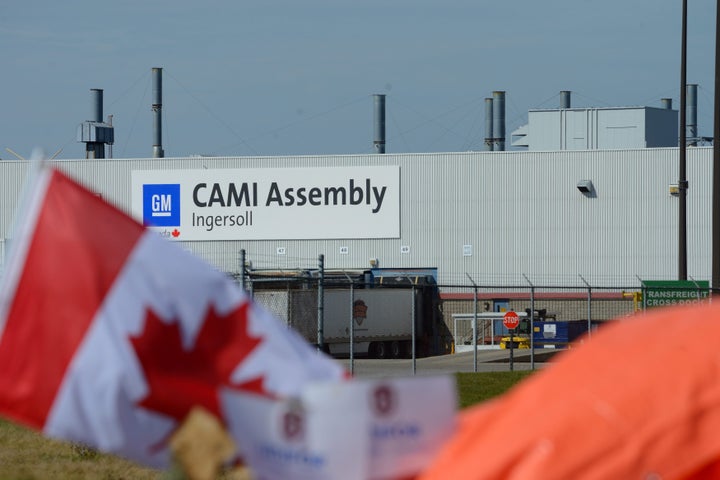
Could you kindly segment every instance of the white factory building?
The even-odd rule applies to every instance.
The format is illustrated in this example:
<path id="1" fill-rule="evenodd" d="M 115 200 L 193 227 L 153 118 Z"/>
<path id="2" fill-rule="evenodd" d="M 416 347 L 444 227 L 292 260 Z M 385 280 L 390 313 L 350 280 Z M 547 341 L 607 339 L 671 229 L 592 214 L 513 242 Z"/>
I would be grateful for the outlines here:
<path id="1" fill-rule="evenodd" d="M 484 152 L 265 157 L 110 159 L 59 160 L 50 162 L 92 188 L 109 201 L 147 224 L 153 213 L 151 202 L 153 191 L 180 203 L 155 206 L 169 223 L 153 228 L 170 240 L 179 242 L 225 272 L 239 272 L 239 252 L 244 249 L 254 268 L 287 269 L 313 266 L 321 253 L 327 269 L 412 268 L 436 268 L 438 284 L 464 284 L 468 275 L 483 285 L 511 285 L 523 283 L 524 276 L 541 285 L 577 284 L 580 276 L 593 286 L 638 285 L 638 279 L 674 279 L 678 271 L 678 198 L 671 193 L 678 177 L 678 148 L 645 148 L 641 149 Z M 711 275 L 711 204 L 712 148 L 700 147 L 687 149 L 687 201 L 688 275 L 697 280 L 708 280 Z M 28 162 L 3 160 L 0 164 L 0 237 L 5 247 L 11 234 L 13 217 L 28 171 Z"/>
<path id="2" fill-rule="evenodd" d="M 321 254 L 327 270 L 395 269 L 432 270 L 439 285 L 460 285 L 471 279 L 479 285 L 589 285 L 601 287 L 638 286 L 641 280 L 675 279 L 678 275 L 679 216 L 677 190 L 679 166 L 678 113 L 665 98 L 662 107 L 571 108 L 569 92 L 562 92 L 560 109 L 529 111 L 528 123 L 511 134 L 514 150 L 504 151 L 504 92 L 494 92 L 494 98 L 486 101 L 486 145 L 494 151 L 437 153 L 384 153 L 384 131 L 374 154 L 259 157 L 217 157 L 102 159 L 103 142 L 112 142 L 112 128 L 102 122 L 101 90 L 99 94 L 97 118 L 78 129 L 78 140 L 87 143 L 87 159 L 49 161 L 168 239 L 198 254 L 220 270 L 237 275 L 242 251 L 251 269 L 290 270 L 315 267 Z M 711 279 L 711 206 L 712 148 L 698 146 L 696 123 L 688 125 L 691 147 L 687 148 L 687 275 L 694 280 Z M 0 161 L 0 245 L 5 252 L 12 236 L 13 217 L 30 167 L 27 161 Z M 163 157 L 159 137 L 153 150 Z M 375 96 L 383 101 L 380 124 L 384 124 L 384 96 Z"/>

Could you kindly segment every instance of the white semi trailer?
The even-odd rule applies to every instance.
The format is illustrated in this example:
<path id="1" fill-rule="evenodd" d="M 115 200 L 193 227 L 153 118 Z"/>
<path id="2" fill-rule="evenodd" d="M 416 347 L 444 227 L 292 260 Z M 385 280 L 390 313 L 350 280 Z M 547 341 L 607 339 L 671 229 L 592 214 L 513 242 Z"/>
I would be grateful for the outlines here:
<path id="1" fill-rule="evenodd" d="M 421 319 L 424 314 L 420 290 L 389 288 L 352 290 L 329 290 L 324 293 L 324 343 L 329 352 L 334 355 L 350 354 L 351 333 L 355 353 L 375 358 L 406 358 L 412 356 L 414 332 L 416 340 L 416 354 L 425 346 L 425 329 Z"/>
<path id="2" fill-rule="evenodd" d="M 323 295 L 322 322 L 322 342 L 324 350 L 335 356 L 348 356 L 352 342 L 354 354 L 374 358 L 410 358 L 414 350 L 417 357 L 451 352 L 451 339 L 437 308 L 438 296 L 435 285 L 426 285 L 396 287 L 376 286 L 368 288 L 325 288 Z M 318 328 L 319 324 L 318 292 L 313 290 L 289 289 L 284 291 L 256 290 L 254 294 L 256 301 L 263 305 L 301 334 L 305 339 L 314 344 L 319 344 Z"/>

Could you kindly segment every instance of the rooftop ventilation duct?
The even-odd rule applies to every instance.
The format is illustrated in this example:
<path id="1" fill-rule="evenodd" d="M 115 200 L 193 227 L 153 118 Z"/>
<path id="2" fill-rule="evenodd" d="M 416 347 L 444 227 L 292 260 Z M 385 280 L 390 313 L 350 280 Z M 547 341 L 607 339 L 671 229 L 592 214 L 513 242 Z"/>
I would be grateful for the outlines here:
<path id="1" fill-rule="evenodd" d="M 485 137 L 484 142 L 486 151 L 493 151 L 494 147 L 493 138 L 493 98 L 485 98 Z"/>
<path id="2" fill-rule="evenodd" d="M 563 109 L 570 109 L 571 107 L 571 92 L 569 91 L 561 91 L 560 94 L 560 108 Z"/>
<path id="3" fill-rule="evenodd" d="M 76 138 L 78 142 L 82 142 L 86 144 L 86 159 L 101 159 L 105 158 L 105 144 L 110 145 L 114 143 L 114 131 L 112 126 L 103 122 L 103 89 L 91 89 L 91 119 L 82 123 L 78 128 Z"/>
<path id="4" fill-rule="evenodd" d="M 688 84 L 686 92 L 687 96 L 687 103 L 686 112 L 687 116 L 686 127 L 687 145 L 696 146 L 698 142 L 697 111 L 698 104 L 697 103 L 697 84 Z"/>
<path id="5" fill-rule="evenodd" d="M 152 70 L 152 87 L 153 101 L 152 105 L 153 119 L 153 158 L 164 158 L 164 152 L 162 146 L 162 119 L 161 115 L 162 111 L 162 68 L 153 67 Z"/>
<path id="6" fill-rule="evenodd" d="M 505 91 L 493 91 L 493 135 L 494 151 L 505 151 L 505 138 L 506 134 L 505 129 Z"/>
<path id="7" fill-rule="evenodd" d="M 386 95 L 382 94 L 374 94 L 374 139 L 373 144 L 374 152 L 380 154 L 384 154 L 386 146 L 385 111 Z"/>

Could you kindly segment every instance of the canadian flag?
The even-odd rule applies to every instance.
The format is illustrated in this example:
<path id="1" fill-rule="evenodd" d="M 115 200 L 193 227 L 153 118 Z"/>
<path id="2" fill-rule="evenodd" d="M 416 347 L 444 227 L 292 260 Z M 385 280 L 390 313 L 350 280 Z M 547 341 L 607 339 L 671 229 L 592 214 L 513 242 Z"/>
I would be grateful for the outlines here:
<path id="1" fill-rule="evenodd" d="M 167 242 L 60 172 L 45 166 L 38 175 L 23 218 L 18 224 L 0 288 L 0 414 L 59 438 L 81 442 L 151 466 L 164 467 L 171 461 L 167 441 L 192 408 L 197 405 L 214 414 L 237 440 L 242 455 L 243 431 L 233 430 L 233 425 L 247 425 L 248 418 L 238 422 L 235 417 L 245 415 L 240 405 L 296 395 L 312 380 L 336 381 L 347 377 L 342 366 L 322 354 L 255 304 L 225 275 L 171 242 Z"/>

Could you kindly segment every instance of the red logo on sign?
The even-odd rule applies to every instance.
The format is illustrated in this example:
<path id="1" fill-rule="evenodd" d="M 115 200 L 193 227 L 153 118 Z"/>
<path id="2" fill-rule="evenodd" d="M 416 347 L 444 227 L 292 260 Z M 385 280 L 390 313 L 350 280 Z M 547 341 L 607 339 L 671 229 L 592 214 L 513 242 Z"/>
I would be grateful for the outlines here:
<path id="1" fill-rule="evenodd" d="M 353 305 L 353 317 L 359 327 L 363 322 L 367 316 L 367 312 L 368 308 L 364 301 L 360 299 L 355 301 Z"/>
<path id="2" fill-rule="evenodd" d="M 386 385 L 380 385 L 373 391 L 373 407 L 375 411 L 379 416 L 383 416 L 387 415 L 393 411 L 395 406 L 395 395 L 392 389 Z"/>
<path id="3" fill-rule="evenodd" d="M 304 431 L 304 425 L 303 416 L 298 411 L 289 411 L 284 414 L 282 421 L 282 428 L 284 437 L 290 441 L 302 438 Z"/>

